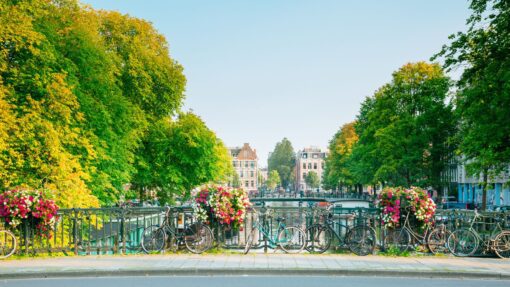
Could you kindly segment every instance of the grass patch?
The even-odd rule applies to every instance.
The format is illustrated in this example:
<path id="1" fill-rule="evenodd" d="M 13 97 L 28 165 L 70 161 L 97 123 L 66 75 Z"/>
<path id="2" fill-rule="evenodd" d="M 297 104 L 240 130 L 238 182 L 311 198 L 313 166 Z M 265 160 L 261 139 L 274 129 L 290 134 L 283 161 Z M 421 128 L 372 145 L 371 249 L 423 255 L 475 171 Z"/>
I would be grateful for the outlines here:
<path id="1" fill-rule="evenodd" d="M 398 248 L 394 246 L 391 246 L 391 247 L 387 249 L 383 252 L 380 252 L 379 255 L 393 257 L 407 257 L 411 256 L 411 252 L 407 251 L 409 250 L 402 251 Z"/>
<path id="2" fill-rule="evenodd" d="M 37 258 L 38 259 L 56 258 L 61 257 L 70 257 L 75 256 L 74 253 L 66 252 L 68 253 L 58 252 L 54 252 L 50 253 L 31 253 L 15 254 L 7 258 L 1 260 L 5 261 L 8 260 L 24 260 Z"/>

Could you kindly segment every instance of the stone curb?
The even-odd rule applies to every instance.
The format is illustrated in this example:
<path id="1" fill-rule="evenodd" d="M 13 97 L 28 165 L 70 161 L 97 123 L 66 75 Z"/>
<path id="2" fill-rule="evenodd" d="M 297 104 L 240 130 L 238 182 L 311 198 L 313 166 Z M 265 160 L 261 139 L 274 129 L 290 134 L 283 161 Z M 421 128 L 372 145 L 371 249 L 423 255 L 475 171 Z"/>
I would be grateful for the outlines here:
<path id="1" fill-rule="evenodd" d="M 285 269 L 265 268 L 255 269 L 223 268 L 219 269 L 203 268 L 197 269 L 158 269 L 136 270 L 129 269 L 107 270 L 93 270 L 89 269 L 81 270 L 55 271 L 41 271 L 35 272 L 23 271 L 12 273 L 0 273 L 0 280 L 9 279 L 61 278 L 68 277 L 107 277 L 130 276 L 299 276 L 352 276 L 385 277 L 432 278 L 448 278 L 483 279 L 510 280 L 510 274 L 494 273 L 478 273 L 458 271 L 415 271 L 393 270 L 334 269 Z"/>

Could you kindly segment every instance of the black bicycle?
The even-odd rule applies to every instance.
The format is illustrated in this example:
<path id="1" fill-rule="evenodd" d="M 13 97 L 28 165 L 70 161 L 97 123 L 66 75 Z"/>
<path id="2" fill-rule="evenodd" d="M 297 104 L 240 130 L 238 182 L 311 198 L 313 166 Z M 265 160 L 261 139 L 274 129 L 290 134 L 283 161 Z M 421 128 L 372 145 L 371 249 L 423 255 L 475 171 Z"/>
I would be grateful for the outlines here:
<path id="1" fill-rule="evenodd" d="M 446 227 L 446 223 L 438 221 L 431 226 L 427 225 L 423 231 L 417 230 L 411 222 L 411 211 L 408 210 L 405 216 L 404 221 L 401 227 L 385 229 L 384 246 L 386 250 L 394 249 L 402 252 L 410 250 L 412 246 L 425 245 L 433 254 L 448 252 L 448 244 L 447 240 L 451 233 Z"/>
<path id="2" fill-rule="evenodd" d="M 330 212 L 331 205 L 320 215 L 323 219 L 323 223 L 314 224 L 306 229 L 307 239 L 307 244 L 306 249 L 312 253 L 323 253 L 330 248 L 332 243 L 336 238 L 337 247 L 343 248 L 347 248 L 352 252 L 360 256 L 364 256 L 373 253 L 376 245 L 376 237 L 375 230 L 368 225 L 361 224 L 350 227 L 348 223 L 356 218 L 356 214 L 345 214 L 339 215 L 339 220 L 345 220 L 345 224 L 339 222 L 333 219 L 333 213 Z"/>
<path id="3" fill-rule="evenodd" d="M 192 215 L 182 214 L 183 227 L 181 228 L 175 225 L 174 221 L 170 219 L 170 208 L 167 207 L 163 223 L 160 226 L 156 225 L 152 225 L 145 228 L 142 234 L 141 245 L 142 249 L 147 253 L 156 252 L 160 252 L 164 249 L 173 251 L 174 252 L 178 250 L 180 246 L 184 245 L 191 252 L 199 254 L 211 248 L 213 243 L 213 234 L 210 228 L 206 225 L 200 222 L 194 222 L 190 224 L 188 222 L 192 219 Z"/>

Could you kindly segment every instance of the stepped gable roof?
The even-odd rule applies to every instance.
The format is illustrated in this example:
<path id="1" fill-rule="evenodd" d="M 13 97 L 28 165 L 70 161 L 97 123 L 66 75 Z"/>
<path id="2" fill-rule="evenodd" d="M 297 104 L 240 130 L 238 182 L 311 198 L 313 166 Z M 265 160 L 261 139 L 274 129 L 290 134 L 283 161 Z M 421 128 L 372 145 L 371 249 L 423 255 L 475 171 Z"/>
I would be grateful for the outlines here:
<path id="1" fill-rule="evenodd" d="M 256 150 L 251 148 L 249 144 L 248 143 L 244 143 L 243 147 L 239 147 L 231 148 L 229 149 L 232 156 L 233 157 L 238 159 L 239 160 L 257 160 L 257 157 Z"/>

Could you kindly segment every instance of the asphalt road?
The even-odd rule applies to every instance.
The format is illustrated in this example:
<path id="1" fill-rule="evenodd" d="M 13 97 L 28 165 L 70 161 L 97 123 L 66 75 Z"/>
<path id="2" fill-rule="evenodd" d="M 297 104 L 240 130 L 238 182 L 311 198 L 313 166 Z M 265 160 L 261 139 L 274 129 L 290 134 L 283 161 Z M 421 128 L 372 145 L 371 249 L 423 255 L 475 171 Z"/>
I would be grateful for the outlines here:
<path id="1" fill-rule="evenodd" d="M 259 276 L 151 276 L 149 277 L 101 277 L 67 278 L 28 279 L 6 280 L 0 280 L 0 286 L 18 287 L 23 286 L 52 287 L 69 286 L 76 287 L 87 286 L 100 287 L 104 286 L 113 287 L 171 286 L 200 287 L 227 287 L 231 286 L 254 287 L 271 286 L 294 287 L 305 287 L 303 286 L 322 287 L 332 286 L 339 287 L 343 286 L 354 287 L 360 286 L 381 287 L 385 287 L 410 286 L 414 287 L 429 286 L 439 287 L 444 286 L 481 287 L 488 286 L 492 287 L 501 286 L 510 287 L 510 281 L 498 280 L 449 279 L 414 278 L 392 277 L 356 277 L 334 276 Z"/>

